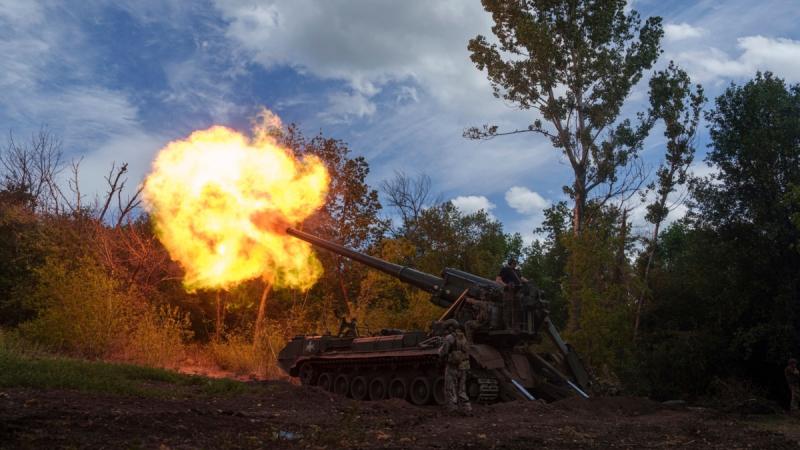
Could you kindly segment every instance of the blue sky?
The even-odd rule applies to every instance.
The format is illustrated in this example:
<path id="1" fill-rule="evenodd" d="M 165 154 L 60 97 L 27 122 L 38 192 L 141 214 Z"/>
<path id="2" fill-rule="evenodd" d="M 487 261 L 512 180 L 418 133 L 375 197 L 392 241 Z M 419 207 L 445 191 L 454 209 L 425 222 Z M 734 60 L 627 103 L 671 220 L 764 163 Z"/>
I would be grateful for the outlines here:
<path id="1" fill-rule="evenodd" d="M 154 154 L 167 142 L 216 123 L 248 130 L 250 117 L 263 105 L 277 113 L 286 123 L 295 122 L 308 134 L 321 133 L 347 141 L 355 154 L 366 156 L 372 168 L 369 182 L 375 186 L 398 170 L 413 174 L 424 171 L 434 180 L 433 190 L 467 211 L 485 207 L 510 230 L 531 237 L 545 206 L 564 197 L 560 187 L 569 181 L 569 168 L 545 140 L 530 134 L 476 143 L 460 137 L 465 127 L 489 122 L 511 127 L 529 124 L 533 116 L 493 98 L 487 80 L 469 61 L 466 44 L 475 34 L 490 34 L 491 21 L 477 0 L 348 1 L 322 0 L 105 1 L 0 0 L 0 126 L 22 137 L 45 125 L 63 140 L 65 153 L 71 158 L 82 157 L 82 181 L 86 192 L 99 191 L 111 161 L 129 163 L 133 180 L 142 179 Z M 800 82 L 800 1 L 674 1 L 636 0 L 631 6 L 645 16 L 662 15 L 667 32 L 659 68 L 673 59 L 704 87 L 712 101 L 729 83 L 746 81 L 758 70 L 770 70 L 791 82 Z M 662 150 L 657 132 L 648 142 L 643 156 L 651 168 L 658 164 Z M 645 107 L 646 80 L 635 89 L 624 113 L 630 115 Z M 642 233 L 641 207 L 634 215 Z M 710 171 L 698 162 L 697 173 Z M 698 142 L 708 142 L 704 131 Z"/>

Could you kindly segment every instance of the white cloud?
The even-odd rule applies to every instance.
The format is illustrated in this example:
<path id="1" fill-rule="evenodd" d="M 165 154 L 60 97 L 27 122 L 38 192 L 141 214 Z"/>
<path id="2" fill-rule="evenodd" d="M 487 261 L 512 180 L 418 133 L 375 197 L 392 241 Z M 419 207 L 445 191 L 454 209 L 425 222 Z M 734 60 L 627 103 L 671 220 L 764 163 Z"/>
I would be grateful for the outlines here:
<path id="1" fill-rule="evenodd" d="M 695 27 L 685 22 L 683 23 L 669 23 L 664 26 L 665 38 L 670 41 L 677 41 L 696 38 L 700 37 L 706 33 L 705 29 L 699 27 Z"/>
<path id="2" fill-rule="evenodd" d="M 210 50 L 206 42 L 200 43 L 194 54 L 182 60 L 165 64 L 164 70 L 169 88 L 161 96 L 164 101 L 187 112 L 205 114 L 209 115 L 212 121 L 219 123 L 227 123 L 230 118 L 246 114 L 245 107 L 234 102 L 231 98 L 231 94 L 237 89 L 233 81 L 237 75 L 242 73 L 242 63 L 234 56 L 225 59 L 224 64 L 214 64 L 214 59 L 226 50 L 220 47 Z M 212 66 L 223 66 L 227 69 L 223 71 L 211 69 Z"/>
<path id="3" fill-rule="evenodd" d="M 44 17 L 42 5 L 35 1 L 0 0 L 0 19 L 6 20 L 10 23 L 15 24 L 23 24 L 28 25 L 41 23 Z"/>
<path id="4" fill-rule="evenodd" d="M 514 186 L 509 189 L 505 195 L 505 199 L 509 206 L 521 214 L 531 214 L 540 213 L 541 211 L 549 206 L 550 202 L 536 192 L 532 191 L 526 187 Z"/>
<path id="5" fill-rule="evenodd" d="M 761 36 L 751 36 L 739 39 L 738 44 L 744 51 L 740 59 L 744 65 L 751 67 L 751 72 L 754 69 L 774 71 L 777 75 L 788 78 L 794 81 L 800 80 L 800 41 L 782 38 L 773 39 Z"/>
<path id="6" fill-rule="evenodd" d="M 376 111 L 376 106 L 374 102 L 370 101 L 368 97 L 357 91 L 352 93 L 339 92 L 328 95 L 329 105 L 327 110 L 320 113 L 321 117 L 328 122 L 347 122 L 353 118 L 357 118 L 362 119 L 374 115 Z"/>
<path id="7" fill-rule="evenodd" d="M 378 0 L 367 2 L 336 2 L 309 0 L 264 2 L 259 0 L 215 0 L 214 4 L 228 24 L 225 35 L 255 62 L 265 67 L 290 66 L 300 72 L 324 79 L 344 81 L 356 93 L 371 99 L 386 83 L 414 84 L 445 108 L 452 111 L 480 113 L 491 118 L 490 112 L 508 112 L 502 103 L 493 99 L 486 76 L 474 68 L 466 47 L 469 39 L 480 33 L 490 34 L 491 19 L 478 2 L 465 2 L 461 0 L 442 0 L 435 2 L 399 2 L 391 0 Z"/>
<path id="8" fill-rule="evenodd" d="M 459 196 L 451 200 L 451 203 L 464 214 L 471 214 L 483 210 L 492 218 L 491 211 L 496 207 L 486 196 Z"/>
<path id="9" fill-rule="evenodd" d="M 536 240 L 541 240 L 545 237 L 537 233 L 533 232 L 542 225 L 543 215 L 536 215 L 522 218 L 523 219 L 513 219 L 504 221 L 504 229 L 506 233 L 519 233 L 521 236 L 524 244 L 529 245 Z"/>
<path id="10" fill-rule="evenodd" d="M 408 101 L 416 103 L 419 102 L 419 97 L 417 91 L 417 89 L 411 86 L 401 86 L 399 92 L 396 97 L 396 102 L 401 103 Z"/>
<path id="11" fill-rule="evenodd" d="M 800 81 L 800 41 L 783 38 L 772 38 L 757 35 L 737 38 L 737 46 L 742 52 L 738 57 L 734 58 L 722 51 L 713 47 L 702 50 L 694 50 L 682 52 L 675 55 L 675 59 L 686 66 L 695 80 L 702 82 L 713 81 L 723 78 L 733 78 L 752 77 L 756 71 L 772 71 L 778 76 L 786 79 L 791 82 Z"/>
<path id="12" fill-rule="evenodd" d="M 550 206 L 551 202 L 536 192 L 522 186 L 512 186 L 505 194 L 505 199 L 507 204 L 518 213 L 524 216 L 523 218 L 516 217 L 506 222 L 507 231 L 513 233 L 520 233 L 526 245 L 532 243 L 537 237 L 533 231 L 540 226 L 544 217 L 544 209 Z"/>

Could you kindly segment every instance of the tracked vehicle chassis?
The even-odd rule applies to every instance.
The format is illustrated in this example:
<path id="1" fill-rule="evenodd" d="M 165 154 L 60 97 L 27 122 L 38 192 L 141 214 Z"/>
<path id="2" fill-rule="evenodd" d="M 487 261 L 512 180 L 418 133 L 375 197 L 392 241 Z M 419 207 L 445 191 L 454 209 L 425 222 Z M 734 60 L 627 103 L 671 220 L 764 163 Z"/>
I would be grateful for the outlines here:
<path id="1" fill-rule="evenodd" d="M 446 403 L 444 388 L 444 367 L 437 355 L 393 356 L 380 357 L 375 355 L 360 358 L 350 355 L 332 355 L 320 358 L 310 358 L 297 364 L 297 373 L 302 385 L 316 386 L 328 391 L 357 400 L 380 400 L 392 398 L 404 399 L 416 405 L 436 404 L 441 405 Z M 472 402 L 490 403 L 496 401 L 499 393 L 498 382 L 495 378 L 469 375 L 467 392 Z"/>

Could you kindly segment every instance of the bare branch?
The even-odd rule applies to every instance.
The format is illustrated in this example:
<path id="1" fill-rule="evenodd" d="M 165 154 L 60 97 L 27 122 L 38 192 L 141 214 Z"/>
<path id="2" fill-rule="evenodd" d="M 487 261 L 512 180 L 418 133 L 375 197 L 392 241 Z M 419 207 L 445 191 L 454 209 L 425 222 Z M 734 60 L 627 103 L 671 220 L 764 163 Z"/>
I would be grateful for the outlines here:
<path id="1" fill-rule="evenodd" d="M 125 218 L 130 215 L 131 212 L 141 204 L 141 196 L 144 186 L 141 184 L 133 195 L 128 197 L 127 201 L 123 204 L 121 194 L 122 196 L 122 185 L 118 191 L 118 202 L 119 214 L 114 228 L 119 228 L 122 224 Z"/>
<path id="2" fill-rule="evenodd" d="M 123 179 L 122 176 L 127 173 L 128 167 L 128 163 L 123 163 L 117 170 L 115 162 L 113 162 L 108 174 L 105 178 L 107 184 L 109 188 L 107 192 L 103 206 L 98 216 L 98 220 L 102 222 L 104 219 L 113 198 L 123 191 L 127 178 Z M 120 211 L 122 208 L 120 204 Z"/>

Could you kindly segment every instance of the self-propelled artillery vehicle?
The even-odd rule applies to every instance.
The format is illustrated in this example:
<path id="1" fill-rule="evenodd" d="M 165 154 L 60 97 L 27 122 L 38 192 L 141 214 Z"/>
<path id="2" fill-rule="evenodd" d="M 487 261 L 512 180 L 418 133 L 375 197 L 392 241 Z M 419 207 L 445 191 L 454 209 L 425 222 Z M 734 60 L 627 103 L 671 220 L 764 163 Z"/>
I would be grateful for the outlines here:
<path id="1" fill-rule="evenodd" d="M 444 403 L 444 362 L 441 356 L 444 321 L 457 321 L 465 329 L 469 343 L 470 366 L 467 389 L 469 397 L 478 402 L 506 401 L 516 399 L 542 399 L 550 401 L 575 395 L 588 397 L 590 378 L 575 351 L 563 341 L 548 316 L 547 305 L 540 292 L 529 282 L 505 286 L 500 283 L 456 269 L 446 268 L 439 277 L 364 254 L 290 227 L 287 233 L 321 248 L 372 267 L 431 294 L 430 302 L 446 309 L 429 331 L 384 330 L 372 336 L 359 337 L 354 327 L 338 335 L 295 336 L 278 354 L 278 364 L 288 375 L 299 378 L 302 384 L 315 386 L 360 400 L 392 398 L 404 398 L 415 404 Z"/>

